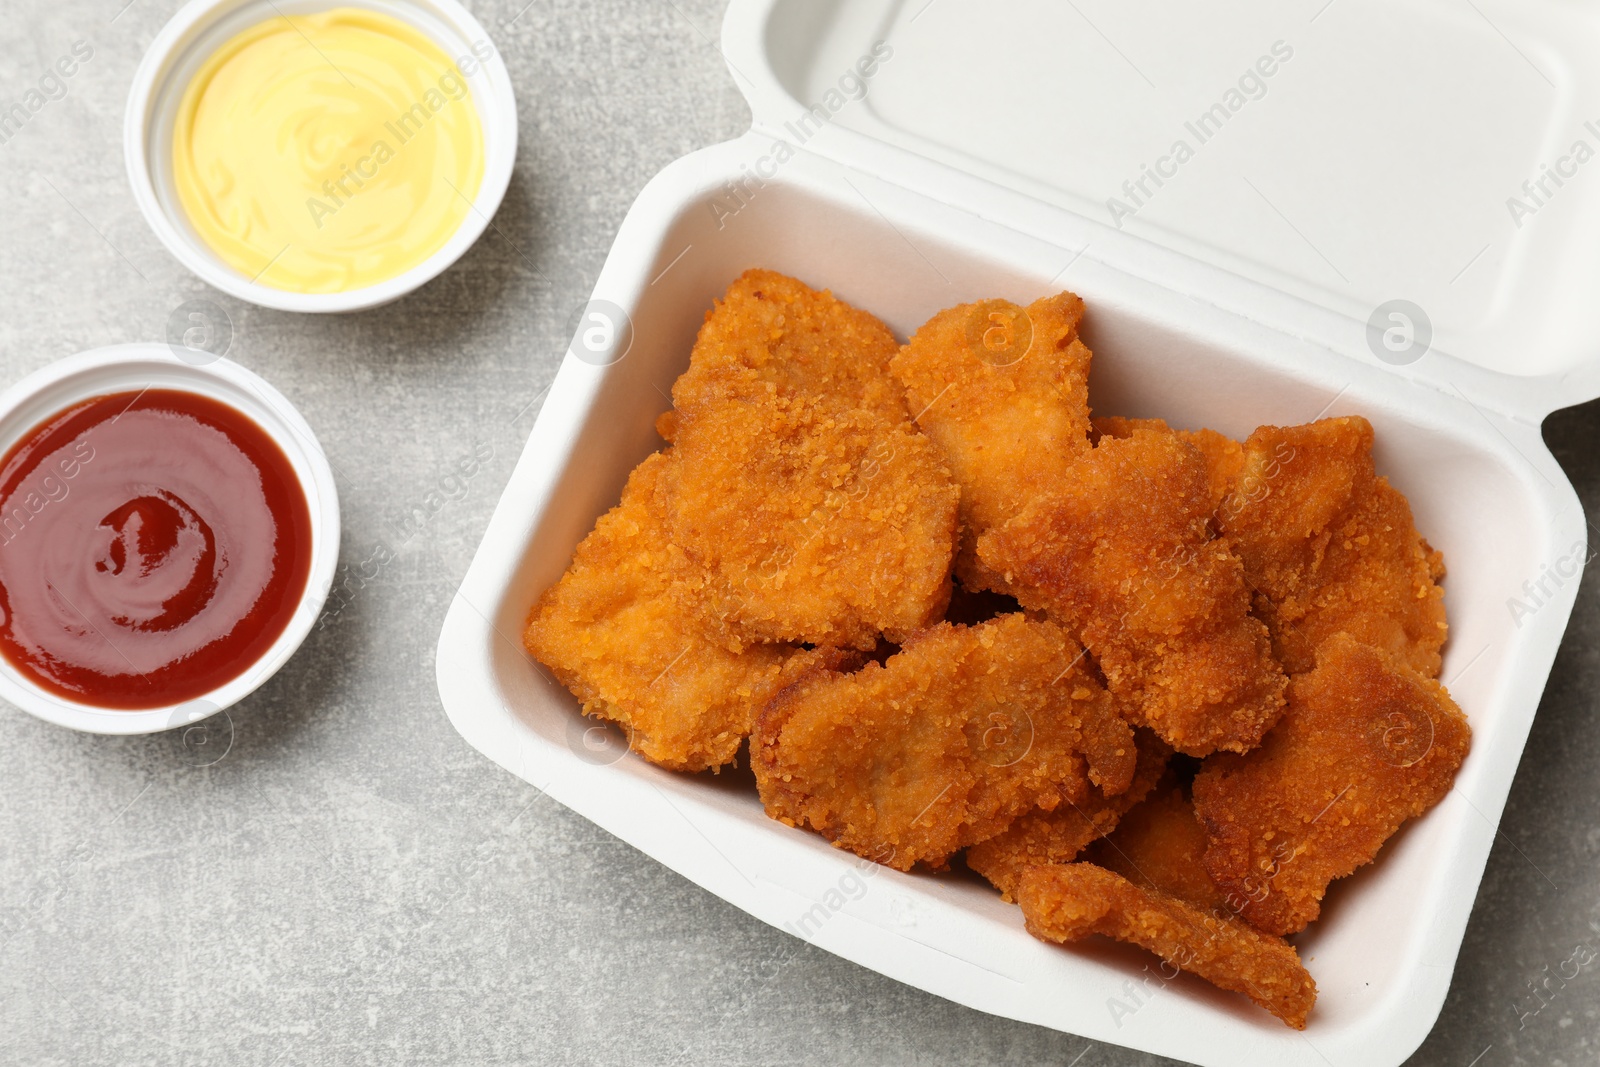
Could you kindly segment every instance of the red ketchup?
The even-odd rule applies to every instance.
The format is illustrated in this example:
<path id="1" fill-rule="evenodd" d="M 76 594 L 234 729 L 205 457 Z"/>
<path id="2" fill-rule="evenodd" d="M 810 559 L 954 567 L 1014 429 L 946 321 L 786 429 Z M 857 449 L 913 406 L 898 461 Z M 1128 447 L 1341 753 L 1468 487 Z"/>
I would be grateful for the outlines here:
<path id="1" fill-rule="evenodd" d="M 0 654 L 29 680 L 68 700 L 117 709 L 153 708 L 192 700 L 243 674 L 283 634 L 307 587 L 312 544 L 309 507 L 301 484 L 283 451 L 254 420 L 225 404 L 188 392 L 149 389 L 88 399 L 36 427 L 0 461 Z"/>

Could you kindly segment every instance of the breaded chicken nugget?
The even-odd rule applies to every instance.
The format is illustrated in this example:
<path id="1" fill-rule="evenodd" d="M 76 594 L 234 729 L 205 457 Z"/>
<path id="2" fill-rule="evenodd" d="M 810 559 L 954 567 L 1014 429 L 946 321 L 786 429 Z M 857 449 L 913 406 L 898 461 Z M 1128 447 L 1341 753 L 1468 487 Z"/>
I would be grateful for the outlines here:
<path id="1" fill-rule="evenodd" d="M 738 639 L 874 647 L 880 632 L 899 637 L 937 622 L 949 601 L 958 493 L 930 443 L 907 423 L 891 424 L 863 409 L 840 411 L 816 397 L 799 397 L 752 403 L 730 403 L 714 416 L 683 420 L 676 437 L 682 460 L 669 484 L 673 537 L 713 576 L 706 590 L 711 610 Z"/>
<path id="2" fill-rule="evenodd" d="M 1447 630 L 1442 590 L 1435 581 L 1443 574 L 1443 559 L 1418 535 L 1406 498 L 1375 472 L 1372 456 L 1373 431 L 1366 419 L 1348 416 L 1295 427 L 1261 427 L 1246 441 L 1244 466 L 1230 495 L 1218 510 L 1218 525 L 1234 542 L 1257 595 L 1255 607 L 1272 632 L 1275 651 L 1290 675 L 1311 670 L 1320 644 L 1341 631 L 1394 654 L 1428 677 L 1438 677 Z"/>
<path id="3" fill-rule="evenodd" d="M 816 656 L 779 645 L 753 646 L 737 653 L 715 640 L 685 607 L 703 579 L 668 537 L 660 507 L 659 484 L 673 457 L 659 452 L 646 459 L 631 475 L 619 504 L 606 514 L 578 547 L 569 570 L 537 600 L 524 635 L 525 648 L 580 699 L 585 713 L 621 724 L 630 734 L 631 746 L 651 761 L 676 770 L 695 771 L 731 763 L 751 724 L 754 712 L 783 686 L 786 660 L 796 669 Z"/>
<path id="4" fill-rule="evenodd" d="M 1282 936 L 1299 931 L 1318 916 L 1327 885 L 1371 861 L 1401 824 L 1426 812 L 1447 794 L 1471 744 L 1467 720 L 1442 687 L 1387 652 L 1340 634 L 1329 639 L 1319 651 L 1315 671 L 1291 679 L 1287 712 L 1259 749 L 1243 756 L 1220 754 L 1207 759 L 1193 786 L 1194 805 L 1209 840 L 1204 863 L 1214 882 L 1250 924 Z"/>
<path id="5" fill-rule="evenodd" d="M 1023 308 L 1004 300 L 989 300 L 942 310 L 920 328 L 889 365 L 905 387 L 909 406 L 918 424 L 940 448 L 961 487 L 962 540 L 955 571 L 968 589 L 993 588 L 995 577 L 976 567 L 975 542 L 981 533 L 1004 524 L 1033 499 L 1059 482 L 1075 458 L 1089 450 L 1088 374 L 1092 355 L 1076 334 L 1085 309 L 1078 296 L 1066 291 Z"/>
<path id="6" fill-rule="evenodd" d="M 1014 613 L 969 628 L 942 624 L 915 636 L 881 666 L 871 662 L 854 675 L 814 668 L 782 692 L 758 715 L 750 755 L 767 814 L 789 825 L 810 827 L 840 847 L 905 871 L 919 862 L 941 869 L 955 851 L 1003 831 L 1021 812 L 1083 800 L 1087 791 L 1085 723 L 1120 725 L 1112 699 L 1084 668 L 1079 647 L 1056 625 Z"/>
<path id="7" fill-rule="evenodd" d="M 1125 438 L 1107 437 L 1072 466 L 1063 482 L 1005 525 L 980 537 L 978 547 L 981 562 L 999 572 L 1019 601 L 1078 631 L 1096 658 L 1110 688 L 1147 725 L 1180 752 L 1200 756 L 1216 750 L 1249 751 L 1281 715 L 1285 677 L 1271 653 L 1267 630 L 1250 612 L 1251 599 L 1241 563 L 1226 538 L 1212 538 L 1206 464 L 1198 451 L 1169 432 L 1138 428 Z"/>
<path id="8" fill-rule="evenodd" d="M 1005 831 L 969 848 L 965 856 L 968 867 L 999 889 L 1006 900 L 1013 900 L 1022 873 L 1028 866 L 1070 862 L 1095 841 L 1112 832 L 1124 814 L 1148 796 L 1162 777 L 1171 755 L 1171 749 L 1147 730 L 1136 731 L 1137 766 L 1130 786 L 1121 793 L 1112 797 L 1092 790 L 1084 799 L 1060 804 L 1052 810 L 1034 810 L 1020 816 Z"/>
<path id="9" fill-rule="evenodd" d="M 896 637 L 935 623 L 948 603 L 959 494 L 938 451 L 908 420 L 901 395 L 886 369 L 894 339 L 877 320 L 803 284 L 763 271 L 741 277 L 706 318 L 686 373 L 673 388 L 677 412 L 662 428 L 671 434 L 679 459 L 665 480 L 672 540 L 709 573 L 706 594 L 709 611 L 735 642 L 801 642 L 871 649 L 882 631 Z"/>
<path id="10" fill-rule="evenodd" d="M 1023 876 L 1018 895 L 1029 932 L 1043 940 L 1067 944 L 1097 934 L 1141 946 L 1159 956 L 1171 967 L 1194 974 L 1223 989 L 1241 993 L 1294 1029 L 1303 1029 L 1316 998 L 1316 986 L 1291 945 L 1235 920 L 1216 917 L 1175 897 L 1135 885 L 1120 876 L 1085 862 L 1067 865 L 1030 867 Z"/>
<path id="11" fill-rule="evenodd" d="M 1169 773 L 1149 798 L 1129 810 L 1109 835 L 1090 846 L 1084 859 L 1117 874 L 1146 889 L 1157 890 L 1214 915 L 1236 917 L 1202 864 L 1208 841 L 1184 787 Z"/>
<path id="12" fill-rule="evenodd" d="M 874 316 L 788 276 L 767 270 L 749 270 L 739 277 L 707 314 L 691 356 L 690 368 L 673 384 L 673 403 L 681 418 L 693 419 L 718 410 L 727 401 L 803 395 L 824 397 L 845 408 L 864 407 L 898 423 L 907 419 L 904 393 L 887 368 L 900 346 L 890 329 Z"/>
<path id="13" fill-rule="evenodd" d="M 1244 464 L 1244 452 L 1241 443 L 1211 429 L 1187 430 L 1173 430 L 1161 419 L 1135 419 L 1113 416 L 1100 416 L 1091 420 L 1096 437 L 1129 437 L 1135 429 L 1165 430 L 1173 433 L 1197 449 L 1206 461 L 1208 491 L 1212 512 L 1216 511 L 1236 482 Z"/>

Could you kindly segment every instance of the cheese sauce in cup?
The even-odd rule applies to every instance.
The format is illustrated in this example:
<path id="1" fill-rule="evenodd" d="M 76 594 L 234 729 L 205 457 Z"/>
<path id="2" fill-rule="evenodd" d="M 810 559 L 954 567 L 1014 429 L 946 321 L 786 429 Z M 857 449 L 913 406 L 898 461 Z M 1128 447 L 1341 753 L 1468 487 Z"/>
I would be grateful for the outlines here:
<path id="1" fill-rule="evenodd" d="M 432 39 L 406 22 L 377 11 L 337 8 L 312 14 L 269 17 L 228 40 L 208 57 L 184 90 L 172 134 L 172 175 L 182 209 L 195 232 L 221 260 L 259 284 L 296 293 L 335 293 L 372 286 L 398 276 L 431 258 L 462 227 L 483 182 L 485 153 L 482 125 L 466 76 Z"/>

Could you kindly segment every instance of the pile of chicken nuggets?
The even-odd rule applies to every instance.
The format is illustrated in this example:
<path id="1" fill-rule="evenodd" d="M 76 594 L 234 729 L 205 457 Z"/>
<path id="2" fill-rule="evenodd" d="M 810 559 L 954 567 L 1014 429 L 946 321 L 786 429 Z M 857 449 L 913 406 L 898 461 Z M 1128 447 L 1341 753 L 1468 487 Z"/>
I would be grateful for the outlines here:
<path id="1" fill-rule="evenodd" d="M 645 460 L 531 613 L 524 644 L 581 701 L 584 712 L 621 725 L 642 757 L 680 772 L 715 770 L 747 758 L 770 816 L 901 871 L 963 863 L 1017 904 L 1034 936 L 1063 944 L 1098 934 L 1136 944 L 1303 1029 L 1317 992 L 1288 937 L 1317 919 L 1327 886 L 1372 861 L 1388 837 L 1445 796 L 1471 744 L 1468 722 L 1438 680 L 1446 635 L 1441 558 L 1416 531 L 1407 499 L 1374 470 L 1372 426 L 1358 416 L 1259 428 L 1243 442 L 1150 419 L 1091 417 L 1083 300 L 1066 292 L 1023 306 L 996 299 L 942 310 L 903 344 L 875 317 L 790 277 L 755 269 L 738 278 L 709 313 L 658 429 L 668 445 Z"/>

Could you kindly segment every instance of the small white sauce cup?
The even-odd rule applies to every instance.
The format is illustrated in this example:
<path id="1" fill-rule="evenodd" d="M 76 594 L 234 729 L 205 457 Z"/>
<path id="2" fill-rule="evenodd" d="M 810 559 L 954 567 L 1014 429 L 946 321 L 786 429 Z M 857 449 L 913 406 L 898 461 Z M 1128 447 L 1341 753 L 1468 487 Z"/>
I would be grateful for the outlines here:
<path id="1" fill-rule="evenodd" d="M 111 709 L 68 700 L 43 688 L 0 656 L 0 698 L 46 721 L 81 731 L 104 734 L 144 734 L 185 726 L 232 706 L 270 679 L 298 648 L 317 623 L 337 569 L 341 530 L 337 493 L 332 470 L 312 430 L 288 400 L 264 380 L 238 364 L 198 350 L 181 350 L 154 342 L 114 346 L 77 354 L 50 364 L 0 392 L 0 455 L 4 455 L 31 431 L 66 408 L 93 397 L 149 389 L 168 389 L 198 394 L 231 407 L 252 419 L 276 442 L 290 462 L 306 498 L 310 518 L 311 557 L 306 589 L 286 628 L 264 654 L 228 682 L 196 698 L 178 704 L 139 710 Z"/>
<path id="2" fill-rule="evenodd" d="M 503 200 L 514 165 L 518 136 L 515 94 L 506 67 L 482 25 L 455 0 L 191 0 L 158 33 L 136 72 L 125 115 L 124 152 L 134 196 L 144 217 L 167 249 L 199 278 L 223 292 L 258 305 L 281 310 L 316 313 L 349 312 L 380 306 L 408 294 L 446 270 L 483 234 Z M 185 89 L 210 55 L 233 36 L 263 21 L 283 16 L 301 16 L 340 7 L 355 7 L 384 13 L 419 28 L 459 65 L 480 120 L 486 157 L 481 185 L 458 230 L 436 253 L 403 274 L 370 286 L 334 293 L 297 293 L 261 284 L 223 261 L 194 230 L 178 197 L 172 171 L 172 145 L 177 112 Z"/>

